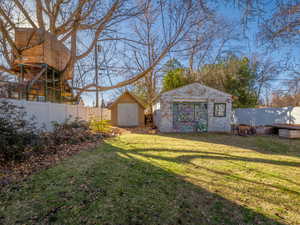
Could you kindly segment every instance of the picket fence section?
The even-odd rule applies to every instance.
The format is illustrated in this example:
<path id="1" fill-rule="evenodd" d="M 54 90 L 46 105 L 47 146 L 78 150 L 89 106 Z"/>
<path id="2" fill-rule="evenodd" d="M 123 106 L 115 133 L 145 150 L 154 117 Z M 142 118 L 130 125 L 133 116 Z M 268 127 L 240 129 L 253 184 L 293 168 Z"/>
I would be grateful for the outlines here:
<path id="1" fill-rule="evenodd" d="M 16 105 L 23 107 L 28 119 L 34 118 L 39 128 L 43 127 L 47 130 L 53 130 L 53 122 L 61 123 L 69 119 L 73 120 L 76 118 L 83 120 L 88 121 L 93 118 L 101 119 L 106 120 L 110 120 L 111 116 L 110 110 L 103 108 L 86 107 L 82 105 L 74 105 L 62 104 L 46 102 L 39 102 L 20 100 L 14 100 L 0 99 L 0 101 L 9 101 Z"/>

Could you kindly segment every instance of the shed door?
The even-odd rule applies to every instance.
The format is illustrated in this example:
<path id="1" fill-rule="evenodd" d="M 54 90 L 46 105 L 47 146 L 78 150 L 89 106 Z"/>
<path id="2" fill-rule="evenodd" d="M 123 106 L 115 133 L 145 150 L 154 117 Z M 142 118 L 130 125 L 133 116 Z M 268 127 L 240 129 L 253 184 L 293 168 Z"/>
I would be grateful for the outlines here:
<path id="1" fill-rule="evenodd" d="M 174 103 L 173 106 L 173 127 L 175 131 L 182 132 L 207 132 L 208 118 L 207 103 L 201 102 L 197 103 L 193 102 L 185 102 L 183 103 Z"/>
<path id="2" fill-rule="evenodd" d="M 122 103 L 118 104 L 118 126 L 130 127 L 131 126 L 138 126 L 138 105 L 135 103 Z"/>

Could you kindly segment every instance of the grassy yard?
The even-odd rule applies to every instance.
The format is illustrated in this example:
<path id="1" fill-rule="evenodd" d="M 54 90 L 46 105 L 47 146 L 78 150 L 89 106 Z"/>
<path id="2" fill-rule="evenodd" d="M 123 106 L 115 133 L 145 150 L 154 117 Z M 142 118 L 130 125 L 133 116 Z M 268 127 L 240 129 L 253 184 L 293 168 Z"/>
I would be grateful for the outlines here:
<path id="1" fill-rule="evenodd" d="M 108 140 L 100 148 L 79 154 L 68 159 L 53 168 L 44 171 L 34 175 L 29 179 L 21 183 L 8 186 L 0 195 L 0 224 L 120 224 L 124 225 L 177 224 L 300 224 L 300 141 L 280 139 L 273 137 L 244 137 L 210 134 L 200 135 L 157 135 L 127 134 L 120 137 Z"/>

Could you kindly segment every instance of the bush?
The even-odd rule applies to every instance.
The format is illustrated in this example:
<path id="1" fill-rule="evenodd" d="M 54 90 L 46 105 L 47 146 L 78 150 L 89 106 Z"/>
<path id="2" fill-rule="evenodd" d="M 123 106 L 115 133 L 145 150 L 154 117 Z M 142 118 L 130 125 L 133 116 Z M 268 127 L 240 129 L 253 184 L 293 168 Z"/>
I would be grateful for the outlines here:
<path id="1" fill-rule="evenodd" d="M 45 135 L 47 139 L 47 142 L 49 146 L 55 146 L 63 144 L 78 144 L 87 141 L 96 141 L 96 140 L 100 136 L 93 133 L 92 133 L 89 127 L 89 123 L 85 121 L 77 119 L 73 120 L 70 118 L 63 123 L 54 122 L 53 124 L 54 128 L 54 131 Z"/>
<path id="2" fill-rule="evenodd" d="M 29 119 L 25 119 L 27 115 L 23 107 L 15 105 L 10 102 L 6 101 L 0 101 L 0 161 L 13 160 L 18 160 L 22 158 L 24 153 L 30 145 L 31 146 L 38 145 L 39 137 L 38 130 L 35 125 L 34 118 Z"/>
<path id="3" fill-rule="evenodd" d="M 71 116 L 62 123 L 57 122 L 53 122 L 54 130 L 61 129 L 65 129 L 80 128 L 88 130 L 89 128 L 89 123 L 83 120 L 78 119 L 80 118 L 75 118 L 73 121 Z"/>
<path id="4" fill-rule="evenodd" d="M 109 133 L 111 131 L 111 127 L 108 120 L 100 120 L 96 118 L 93 118 L 90 122 L 90 129 L 95 132 L 100 133 Z"/>
<path id="5" fill-rule="evenodd" d="M 0 101 L 0 164 L 15 160 L 22 160 L 33 155 L 52 153 L 56 153 L 58 151 L 62 151 L 68 148 L 68 145 L 79 144 L 85 142 L 95 142 L 105 137 L 109 136 L 110 127 L 107 121 L 92 120 L 90 123 L 77 118 L 73 121 L 70 117 L 63 123 L 53 122 L 54 129 L 53 132 L 45 132 L 37 128 L 33 118 L 28 119 L 23 107 L 18 106 L 6 101 Z"/>

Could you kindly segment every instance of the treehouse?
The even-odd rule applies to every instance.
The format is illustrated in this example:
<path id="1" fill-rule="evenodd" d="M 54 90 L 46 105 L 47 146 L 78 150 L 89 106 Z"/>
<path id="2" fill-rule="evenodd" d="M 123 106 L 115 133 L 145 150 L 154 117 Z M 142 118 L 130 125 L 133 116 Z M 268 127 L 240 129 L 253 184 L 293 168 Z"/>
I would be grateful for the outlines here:
<path id="1" fill-rule="evenodd" d="M 68 74 L 64 71 L 70 58 L 70 53 L 67 47 L 53 35 L 50 33 L 45 31 L 28 28 L 17 28 L 15 32 L 15 43 L 20 52 L 20 56 L 14 52 L 13 57 L 13 62 L 12 69 L 18 74 L 19 86 L 19 98 L 25 98 L 29 100 L 39 100 L 57 102 L 68 102 L 72 101 L 72 91 L 69 82 L 73 78 L 71 73 Z"/>

